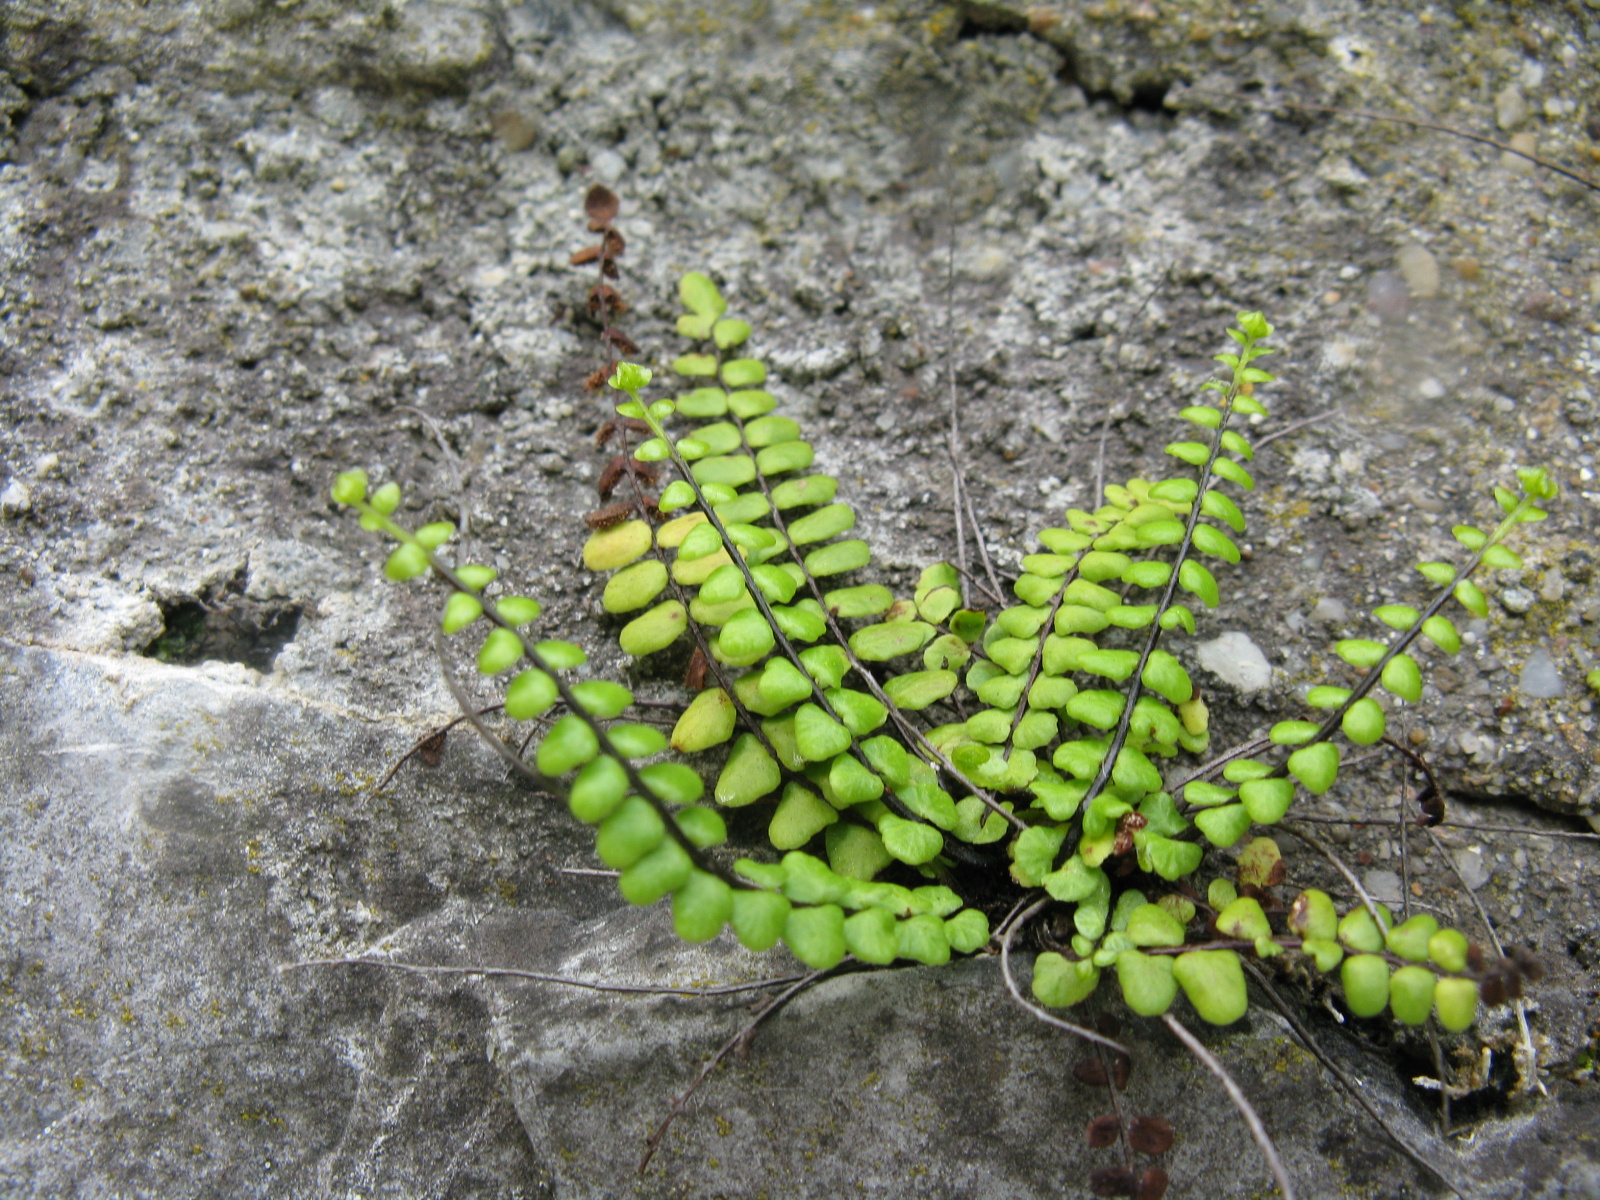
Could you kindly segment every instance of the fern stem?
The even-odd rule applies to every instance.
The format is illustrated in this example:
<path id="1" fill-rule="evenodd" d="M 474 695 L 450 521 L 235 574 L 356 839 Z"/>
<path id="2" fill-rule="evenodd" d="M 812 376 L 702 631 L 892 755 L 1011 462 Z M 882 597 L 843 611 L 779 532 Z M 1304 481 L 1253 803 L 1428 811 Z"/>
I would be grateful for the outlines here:
<path id="1" fill-rule="evenodd" d="M 1027 679 L 1023 687 L 1004 743 L 1009 745 L 1029 710 L 1027 698 L 1039 675 L 1042 665 L 1046 640 L 1064 600 L 1067 588 L 1078 578 L 1079 572 L 1076 563 L 1062 579 L 1060 586 L 1052 600 L 1049 614 L 1040 628 L 1041 634 L 1038 647 L 1034 651 Z"/>
<path id="2" fill-rule="evenodd" d="M 1130 677 L 1131 682 L 1116 730 L 1091 784 L 1080 803 L 1080 810 L 1084 810 L 1103 791 L 1111 776 L 1118 756 L 1127 739 L 1136 703 L 1143 689 L 1142 676 L 1163 632 L 1160 619 L 1170 610 L 1179 585 L 1182 566 L 1191 550 L 1194 532 L 1202 516 L 1202 502 L 1214 479 L 1214 464 L 1223 451 L 1223 436 L 1234 413 L 1234 403 L 1239 393 L 1240 379 L 1237 371 L 1219 406 L 1220 420 L 1213 433 L 1210 453 L 1202 469 L 1182 539 L 1172 563 L 1172 572 L 1166 584 L 1138 662 Z"/>
<path id="3" fill-rule="evenodd" d="M 1476 572 L 1489 549 L 1499 544 L 1520 521 L 1520 514 L 1534 505 L 1534 497 L 1525 495 L 1478 549 L 1467 563 L 1459 568 L 1450 582 L 1443 586 L 1409 630 L 1402 631 L 1379 661 L 1368 669 L 1343 703 L 1327 717 L 1316 733 L 1305 742 L 1297 744 L 1296 749 L 1328 740 L 1341 728 L 1344 716 L 1379 683 L 1388 664 L 1411 646 L 1422 633 L 1424 624 L 1439 612 L 1453 596 L 1457 587 Z M 1281 777 L 1287 773 L 1287 762 L 1274 769 L 1270 777 Z"/>
<path id="4" fill-rule="evenodd" d="M 1004 808 L 994 796 L 971 781 L 940 751 L 929 742 L 921 730 L 913 724 L 887 694 L 872 673 L 854 652 L 834 613 L 827 606 L 820 585 L 790 541 L 790 554 L 800 567 L 809 589 L 823 612 L 826 624 L 856 673 L 879 702 L 884 705 L 903 736 L 926 762 L 937 762 L 957 781 L 993 812 L 1000 815 L 1020 831 L 1027 828 L 1026 823 Z M 789 542 L 786 524 L 775 505 L 770 515 L 780 534 Z M 758 467 L 756 477 L 770 504 L 770 482 Z M 733 419 L 744 439 L 744 421 L 734 413 Z M 922 818 L 912 815 L 912 819 L 925 823 Z"/>
<path id="5" fill-rule="evenodd" d="M 762 728 L 760 722 L 739 697 L 735 689 L 712 654 L 700 623 L 690 617 L 686 622 L 695 640 L 697 647 L 718 685 L 733 703 L 741 723 L 755 736 L 773 760 L 788 774 L 787 769 L 782 767 L 782 759 Z M 690 598 L 680 583 L 671 577 L 671 566 L 653 534 L 650 540 L 652 557 L 667 571 L 668 585 L 687 615 L 691 607 Z M 643 490 L 635 473 L 628 470 L 627 475 L 635 495 L 636 501 L 642 509 L 644 500 Z M 619 430 L 620 450 L 625 457 L 631 455 L 626 425 Z"/>
<path id="6" fill-rule="evenodd" d="M 733 541 L 713 506 L 706 498 L 692 471 L 658 421 L 644 410 L 655 434 L 667 447 L 672 460 L 681 477 L 693 490 L 699 505 L 729 551 L 731 560 L 737 564 L 744 578 L 746 587 L 773 633 L 776 644 L 799 672 L 810 682 L 814 701 L 829 717 L 847 729 L 823 691 L 806 669 L 798 653 L 778 622 L 766 597 L 738 546 Z M 896 796 L 890 783 L 872 763 L 862 748 L 859 739 L 851 732 L 849 754 L 884 785 L 883 802 L 904 819 L 923 824 L 929 823 L 913 812 Z M 841 637 L 841 647 L 867 683 L 877 691 L 876 682 L 862 667 Z M 840 636 L 832 614 L 823 606 L 827 623 L 836 636 Z M 788 541 L 786 530 L 773 507 L 772 513 L 781 533 Z M 957 856 L 964 855 L 947 840 L 945 849 Z M 802 569 L 815 592 L 817 584 L 801 563 Z M 757 470 L 765 493 L 767 487 L 765 477 Z M 781 764 L 782 759 L 773 751 L 774 761 Z M 888 705 L 890 712 L 899 712 L 893 705 Z M 739 429 L 743 440 L 743 427 L 740 421 Z"/>
<path id="7" fill-rule="evenodd" d="M 743 555 L 730 537 L 725 526 L 704 494 L 689 465 L 657 420 L 641 405 L 653 432 L 666 446 L 675 468 L 694 493 L 698 504 L 730 553 L 731 560 L 739 567 L 749 593 L 773 632 L 776 644 L 791 662 L 811 683 L 814 702 L 832 719 L 844 724 L 820 687 L 806 669 L 793 645 L 778 623 L 769 603 Z M 1020 829 L 1026 825 L 1001 807 L 992 796 L 973 785 L 916 730 L 907 723 L 898 707 L 889 702 L 874 678 L 850 649 L 833 615 L 824 604 L 816 581 L 796 553 L 795 558 L 823 610 L 826 623 L 857 673 L 896 719 L 903 733 L 925 747 L 992 810 L 1001 814 Z M 902 817 L 923 824 L 929 823 L 908 809 L 896 797 L 885 779 L 884 801 Z M 852 733 L 850 752 L 866 769 L 882 781 L 882 776 L 861 748 L 858 740 Z M 770 512 L 779 532 L 788 540 L 786 526 L 774 506 Z M 765 476 L 758 468 L 756 476 L 770 504 L 770 490 Z M 742 420 L 735 414 L 733 418 L 740 432 L 742 445 L 748 449 Z"/>
<path id="8" fill-rule="evenodd" d="M 589 727 L 604 754 L 618 762 L 626 774 L 632 790 L 654 808 L 664 823 L 666 834 L 679 844 L 695 867 L 738 889 L 753 890 L 755 885 L 713 863 L 679 828 L 667 803 L 656 794 L 631 760 L 617 750 L 605 727 L 584 708 L 557 669 L 552 668 L 519 628 L 501 614 L 492 599 L 468 586 L 456 572 L 406 530 L 364 501 L 354 506 L 392 536 L 422 550 L 430 569 L 453 589 L 478 599 L 485 619 L 516 637 L 527 660 L 551 679 L 567 709 Z M 497 747 L 516 761 L 517 769 L 549 788 L 551 782 L 509 751 L 474 715 L 468 718 L 491 746 Z M 464 692 L 459 692 L 446 667 L 446 680 L 464 713 L 472 713 L 470 702 L 464 703 Z M 445 663 L 441 636 L 436 635 L 441 664 Z M 553 789 L 559 795 L 562 790 L 558 784 Z"/>

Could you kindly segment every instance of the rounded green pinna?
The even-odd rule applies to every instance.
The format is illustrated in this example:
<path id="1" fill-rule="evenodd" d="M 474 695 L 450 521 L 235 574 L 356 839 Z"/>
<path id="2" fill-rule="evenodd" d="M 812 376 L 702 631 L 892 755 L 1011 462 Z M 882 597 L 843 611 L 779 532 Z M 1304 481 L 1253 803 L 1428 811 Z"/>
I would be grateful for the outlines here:
<path id="1" fill-rule="evenodd" d="M 1119 983 L 1125 1001 L 1134 1012 L 1146 1016 L 1156 1016 L 1168 1010 L 1176 996 L 1178 986 L 1175 980 L 1172 956 L 1144 954 L 1134 948 L 1119 952 L 1115 961 Z"/>
<path id="2" fill-rule="evenodd" d="M 1362 953 L 1346 958 L 1341 967 L 1341 980 L 1349 1007 L 1353 1015 L 1360 1017 L 1370 1017 L 1382 1012 L 1389 1001 L 1390 982 L 1389 967 L 1383 958 L 1374 953 Z"/>
<path id="3" fill-rule="evenodd" d="M 1426 1020 L 1434 1005 L 1436 983 L 1434 974 L 1424 966 L 1409 965 L 1395 971 L 1389 981 L 1389 1005 L 1396 1019 L 1407 1025 L 1420 1025 Z"/>
<path id="4" fill-rule="evenodd" d="M 1442 1026 L 1450 1032 L 1462 1032 L 1470 1026 L 1475 1018 L 1478 999 L 1478 985 L 1474 980 L 1458 977 L 1448 977 L 1438 980 L 1434 989 L 1434 1000 L 1435 1012 Z"/>
<path id="5" fill-rule="evenodd" d="M 1094 991 L 1101 973 L 1089 960 L 1072 961 L 1055 952 L 1047 952 L 1039 955 L 1035 962 L 1032 986 L 1034 997 L 1048 1007 L 1068 1007 L 1078 1003 Z"/>
<path id="6" fill-rule="evenodd" d="M 1178 956 L 1173 968 L 1174 976 L 1197 1013 L 1211 1025 L 1228 1025 L 1240 1019 L 1248 1009 L 1248 995 L 1239 956 L 1231 950 L 1192 951 Z"/>
<path id="7" fill-rule="evenodd" d="M 720 879 L 696 869 L 688 875 L 687 879 L 673 894 L 672 910 L 675 930 L 685 941 L 704 942 L 716 936 L 733 914 L 733 890 Z"/>

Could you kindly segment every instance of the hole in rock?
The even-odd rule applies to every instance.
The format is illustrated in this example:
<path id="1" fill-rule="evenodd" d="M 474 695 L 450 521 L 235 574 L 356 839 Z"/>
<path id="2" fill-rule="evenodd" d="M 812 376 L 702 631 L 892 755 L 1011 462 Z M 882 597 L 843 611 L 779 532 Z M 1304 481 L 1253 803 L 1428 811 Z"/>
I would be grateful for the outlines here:
<path id="1" fill-rule="evenodd" d="M 141 654 L 175 665 L 191 665 L 206 661 L 237 662 L 267 673 L 280 650 L 295 637 L 304 609 L 295 603 L 251 601 L 227 588 L 218 594 L 162 603 L 165 631 L 142 649 Z"/>

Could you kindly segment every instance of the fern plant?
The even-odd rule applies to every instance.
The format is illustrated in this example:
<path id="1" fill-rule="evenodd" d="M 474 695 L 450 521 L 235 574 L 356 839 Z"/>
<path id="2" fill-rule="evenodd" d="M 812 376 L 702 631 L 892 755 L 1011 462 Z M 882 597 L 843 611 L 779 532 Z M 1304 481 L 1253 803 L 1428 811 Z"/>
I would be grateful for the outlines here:
<path id="1" fill-rule="evenodd" d="M 1476 573 L 1520 565 L 1505 540 L 1521 524 L 1542 519 L 1556 489 L 1542 470 L 1519 471 L 1519 491 L 1495 489 L 1502 517 L 1492 528 L 1456 527 L 1465 560 L 1419 564 L 1434 593 L 1417 607 L 1386 604 L 1372 613 L 1379 636 L 1337 643 L 1350 675 L 1310 690 L 1307 716 L 1278 722 L 1265 741 L 1210 758 L 1209 713 L 1170 642 L 1195 633 L 1194 604 L 1215 608 L 1247 522 L 1233 494 L 1250 491 L 1252 446 L 1234 419 L 1260 413 L 1271 326 L 1260 312 L 1240 313 L 1221 377 L 1175 415 L 1192 433 L 1165 446 L 1174 472 L 1105 488 L 1103 505 L 1043 530 L 1012 587 L 1017 603 L 986 613 L 953 565 L 929 565 L 909 597 L 863 578 L 873 554 L 833 476 L 812 472 L 814 450 L 764 385 L 767 368 L 744 350 L 752 333 L 703 273 L 681 279 L 678 332 L 692 343 L 672 364 L 674 395 L 656 395 L 651 371 L 624 361 L 611 374 L 622 455 L 602 490 L 624 489 L 582 549 L 586 568 L 606 574 L 602 606 L 617 617 L 620 649 L 640 660 L 689 640 L 695 693 L 670 735 L 625 718 L 633 694 L 618 682 L 565 680 L 585 655 L 573 642 L 534 640 L 537 600 L 495 593 L 493 569 L 446 560 L 449 523 L 403 527 L 396 484 L 372 490 L 359 470 L 340 475 L 332 495 L 396 543 L 385 571 L 397 583 L 431 572 L 448 587 L 440 624 L 446 636 L 478 631 L 477 670 L 505 679 L 504 713 L 544 728 L 530 761 L 495 740 L 499 752 L 596 830 L 596 852 L 633 905 L 669 899 L 676 933 L 694 943 L 730 930 L 752 952 L 782 944 L 812 969 L 903 961 L 932 965 L 997 947 L 1008 955 L 1021 927 L 1050 906 L 1067 918 L 1064 938 L 1039 927 L 1031 995 L 1049 1010 L 1079 1005 L 1113 970 L 1123 1001 L 1138 1015 L 1167 1015 L 1181 990 L 1201 1020 L 1227 1026 L 1247 1011 L 1245 961 L 1292 955 L 1339 980 L 1350 1013 L 1461 1032 L 1518 977 L 1426 914 L 1401 921 L 1364 894 L 1344 912 L 1316 888 L 1280 903 L 1281 850 L 1262 830 L 1283 821 L 1301 790 L 1320 796 L 1337 783 L 1345 746 L 1370 746 L 1385 737 L 1389 708 L 1421 699 L 1423 643 L 1448 656 L 1461 648 L 1449 606 L 1485 613 Z M 729 849 L 724 809 L 766 804 L 768 848 Z M 1208 851 L 1244 844 L 1234 872 L 1207 872 Z M 1117 1045 L 1102 1033 L 1052 1018 L 1091 1040 Z"/>

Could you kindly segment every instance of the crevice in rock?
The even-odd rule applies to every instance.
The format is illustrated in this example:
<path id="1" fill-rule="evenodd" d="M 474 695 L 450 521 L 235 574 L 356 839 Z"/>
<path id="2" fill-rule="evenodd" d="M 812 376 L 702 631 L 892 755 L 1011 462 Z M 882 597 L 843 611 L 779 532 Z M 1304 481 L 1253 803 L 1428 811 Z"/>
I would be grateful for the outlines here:
<path id="1" fill-rule="evenodd" d="M 6 70 L 13 83 L 33 101 L 62 94 L 99 63 L 87 44 L 87 31 L 81 22 L 46 17 L 30 27 L 13 29 Z"/>
<path id="2" fill-rule="evenodd" d="M 186 597 L 160 602 L 164 626 L 162 633 L 142 648 L 140 654 L 174 665 L 193 665 L 206 661 L 237 662 L 263 672 L 271 671 L 273 661 L 285 645 L 294 639 L 305 610 L 303 605 L 291 602 L 259 602 L 243 596 L 237 581 L 198 597 Z"/>
<path id="3" fill-rule="evenodd" d="M 1091 85 L 1085 81 L 1089 74 L 1081 69 L 1077 51 L 1069 40 L 1065 45 L 1048 37 L 1041 37 L 1028 16 L 996 5 L 970 2 L 963 5 L 961 23 L 955 35 L 958 41 L 992 35 L 1037 37 L 1059 55 L 1062 62 L 1056 76 L 1062 83 L 1080 87 L 1090 104 L 1103 100 L 1124 113 L 1139 111 L 1166 114 L 1165 99 L 1178 78 L 1164 74 L 1135 81 L 1125 96 L 1112 87 Z"/>
<path id="4" fill-rule="evenodd" d="M 986 5 L 968 4 L 963 9 L 961 22 L 956 34 L 957 40 L 968 40 L 989 34 L 1012 35 L 1026 34 L 1030 32 L 1029 21 L 1025 15 Z"/>

